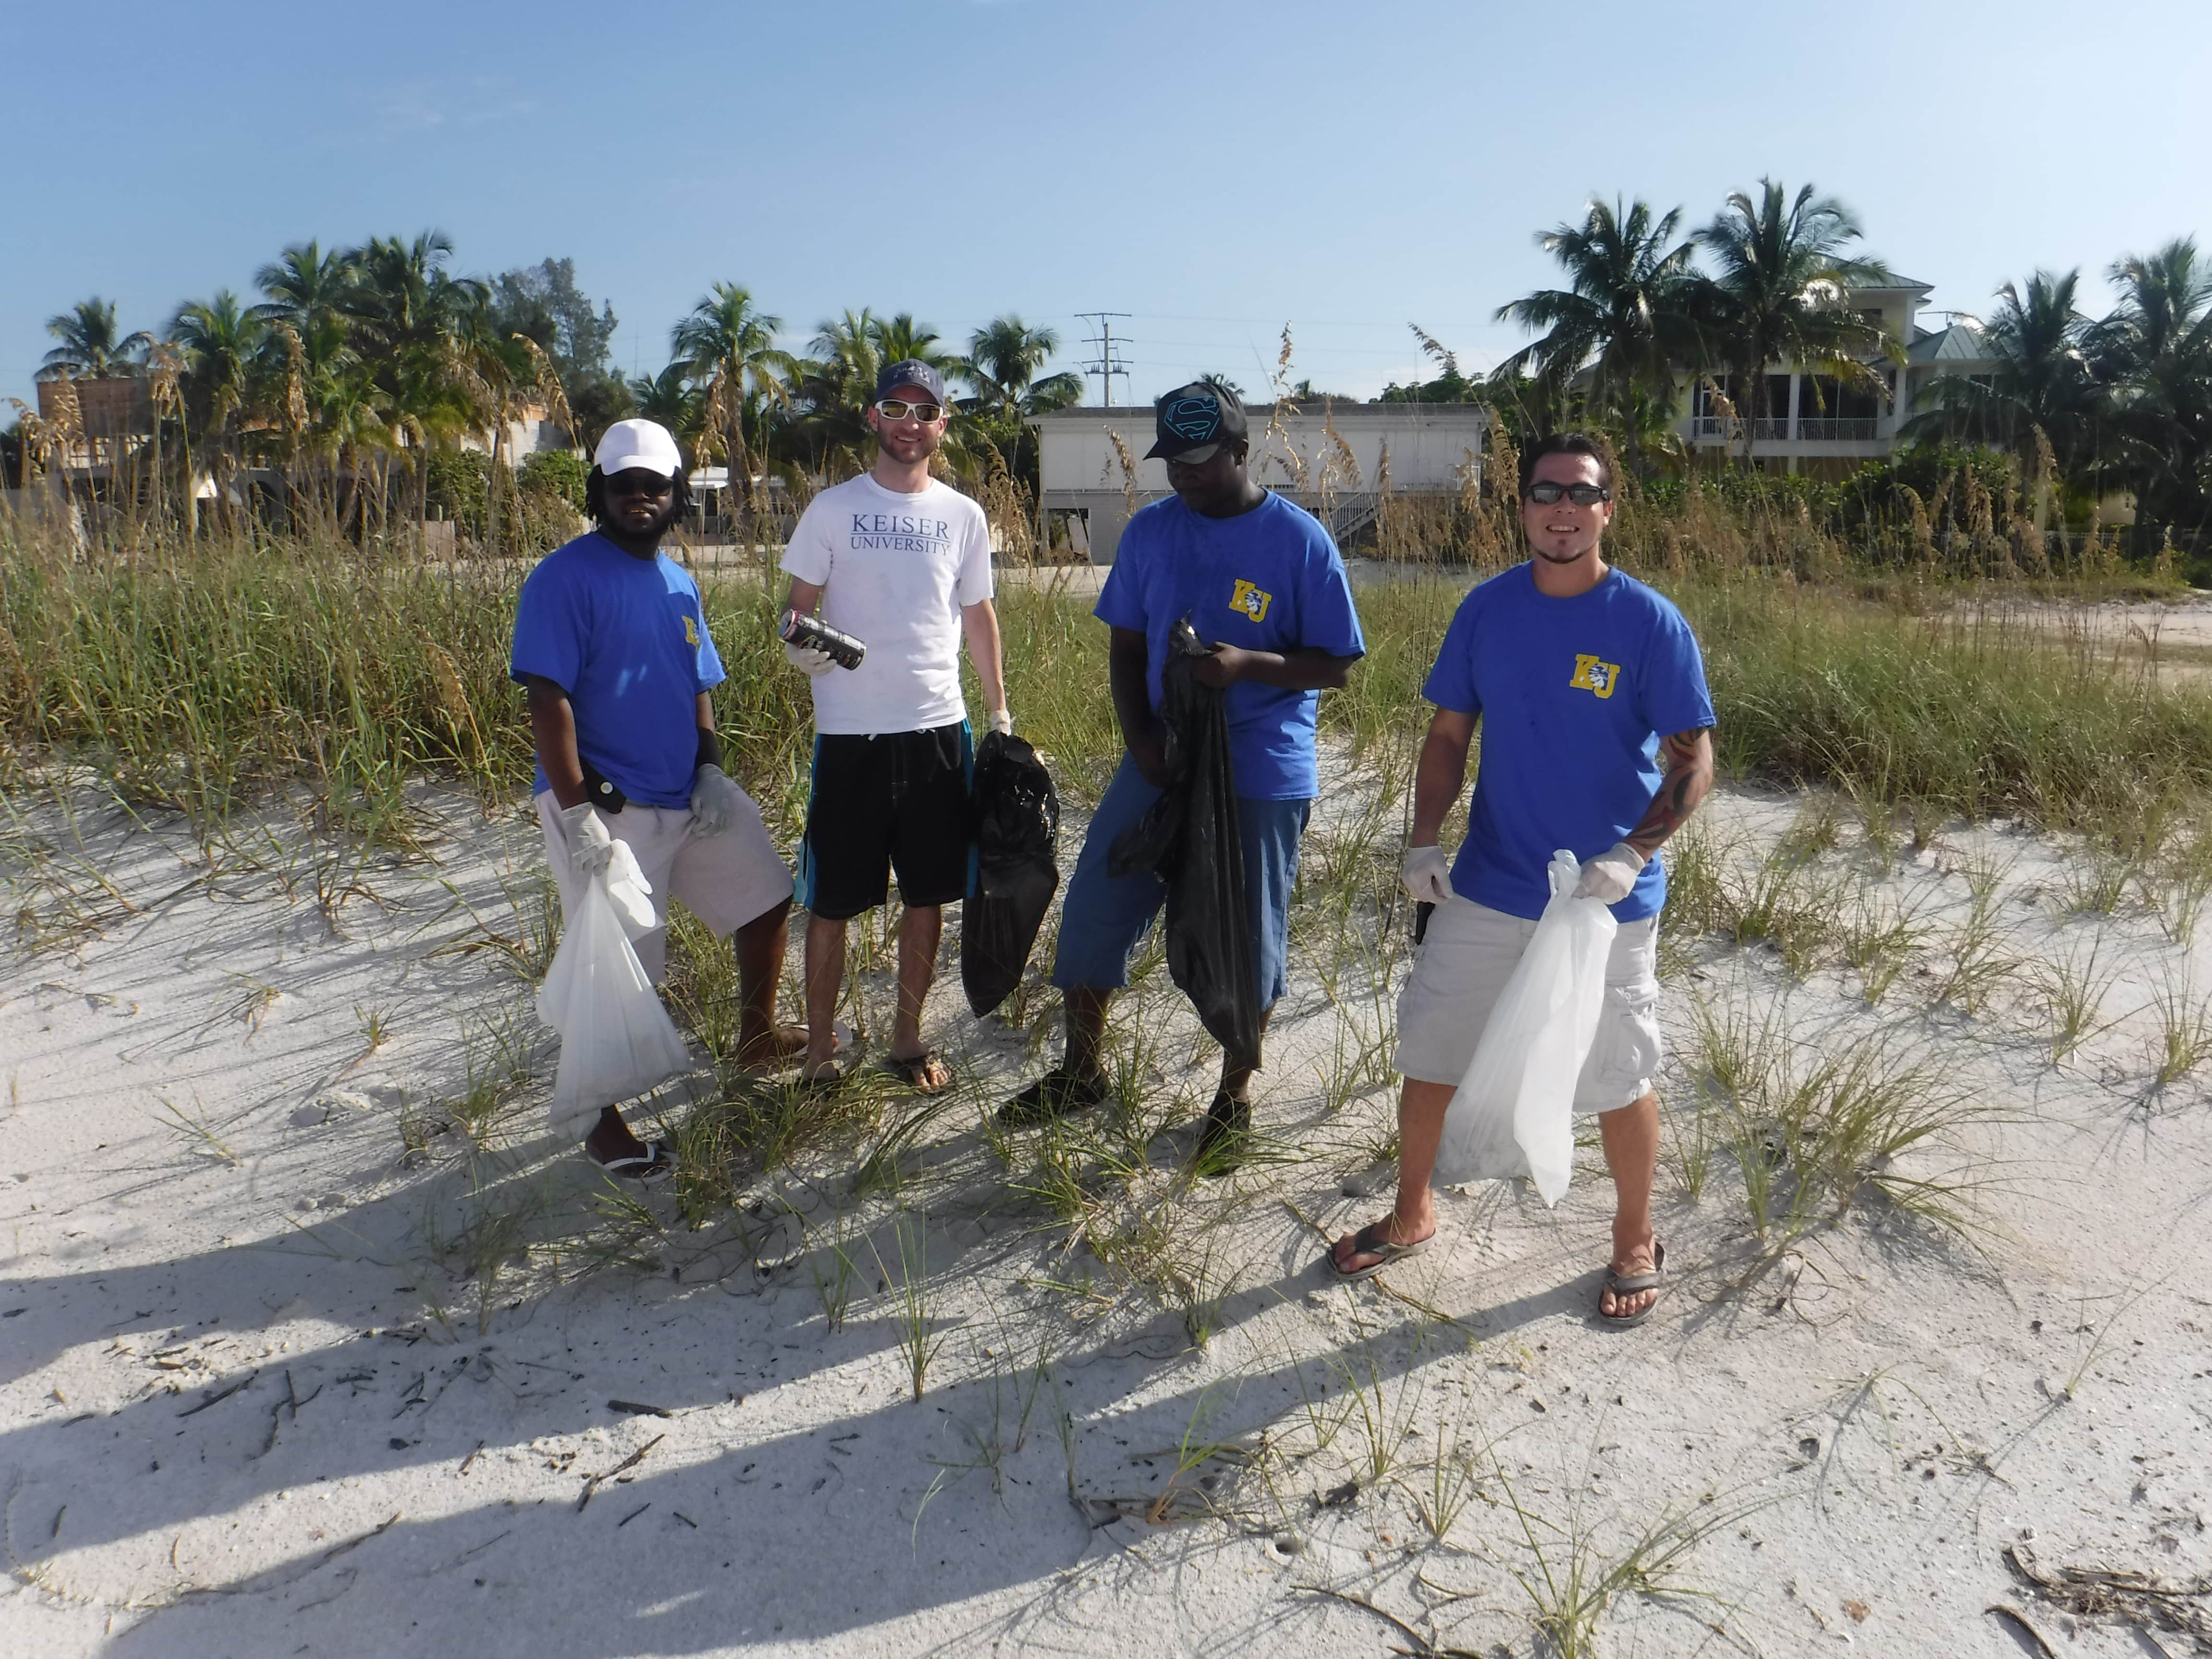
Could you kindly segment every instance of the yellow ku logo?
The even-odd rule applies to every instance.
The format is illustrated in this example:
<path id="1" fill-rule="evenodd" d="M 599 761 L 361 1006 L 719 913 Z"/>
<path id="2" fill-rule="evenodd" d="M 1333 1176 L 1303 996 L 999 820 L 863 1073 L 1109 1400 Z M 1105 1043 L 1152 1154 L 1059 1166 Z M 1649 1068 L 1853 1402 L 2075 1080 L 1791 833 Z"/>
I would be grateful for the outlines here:
<path id="1" fill-rule="evenodd" d="M 1594 654 L 1577 654 L 1570 687 L 1589 690 L 1601 699 L 1609 699 L 1616 688 L 1620 671 L 1620 665 L 1605 662 Z"/>
<path id="2" fill-rule="evenodd" d="M 688 645 L 696 650 L 700 643 L 694 618 L 688 612 L 683 618 L 684 634 Z"/>
<path id="3" fill-rule="evenodd" d="M 1272 593 L 1258 589 L 1251 581 L 1240 579 L 1235 581 L 1231 601 L 1231 607 L 1246 616 L 1254 623 L 1263 622 L 1272 600 Z"/>

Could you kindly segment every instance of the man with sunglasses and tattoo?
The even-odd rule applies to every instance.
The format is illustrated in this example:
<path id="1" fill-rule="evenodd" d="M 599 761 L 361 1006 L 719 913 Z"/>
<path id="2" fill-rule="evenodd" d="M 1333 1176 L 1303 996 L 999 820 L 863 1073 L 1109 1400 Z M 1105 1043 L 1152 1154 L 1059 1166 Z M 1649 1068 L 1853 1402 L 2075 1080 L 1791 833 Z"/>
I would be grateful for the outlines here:
<path id="1" fill-rule="evenodd" d="M 860 640 L 866 653 L 857 669 L 839 667 L 824 650 L 787 641 L 787 658 L 811 678 L 817 730 L 808 817 L 799 860 L 799 901 L 806 908 L 805 991 L 811 1035 L 803 1078 L 816 1087 L 835 1084 L 833 1016 L 842 989 L 848 921 L 885 902 L 895 871 L 903 908 L 898 934 L 896 1007 L 886 1066 L 913 1089 L 933 1095 L 952 1085 L 951 1067 L 924 1042 L 920 1027 L 942 933 L 942 906 L 966 896 L 970 860 L 968 811 L 974 752 L 959 676 L 962 641 L 976 671 L 991 730 L 1010 733 L 987 520 L 978 503 L 929 476 L 950 418 L 945 383 L 934 366 L 908 359 L 883 369 L 866 418 L 878 446 L 872 470 L 817 495 L 795 526 L 781 562 L 790 580 L 788 608 Z"/>
<path id="2" fill-rule="evenodd" d="M 641 965 L 656 983 L 665 969 L 668 899 L 678 898 L 720 939 L 734 936 L 739 984 L 739 1061 L 765 1069 L 782 1063 L 804 1046 L 805 1033 L 775 1023 L 793 881 L 748 794 L 723 772 L 710 690 L 726 677 L 708 629 L 694 580 L 659 550 L 662 537 L 690 501 L 676 440 L 654 422 L 627 419 L 610 427 L 598 446 L 585 496 L 598 527 L 548 555 L 526 579 L 517 606 L 510 676 L 525 686 L 538 758 L 536 802 L 565 915 L 572 915 L 586 884 L 607 868 L 617 841 L 629 845 L 652 890 L 655 927 L 633 942 Z M 647 1182 L 665 1178 L 674 1165 L 665 1146 L 641 1141 L 611 1104 L 590 1127 L 584 1150 L 605 1170 Z"/>
<path id="3" fill-rule="evenodd" d="M 1332 537 L 1318 520 L 1250 477 L 1247 416 L 1233 391 L 1206 380 L 1167 393 L 1156 403 L 1156 442 L 1146 457 L 1164 459 L 1173 495 L 1146 506 L 1129 520 L 1094 613 L 1109 626 L 1109 685 L 1127 752 L 1091 821 L 1064 901 L 1052 980 L 1064 995 L 1065 1042 L 1062 1061 L 1000 1107 L 998 1121 L 1018 1128 L 1103 1104 L 1108 1097 L 1101 1054 L 1109 1006 L 1127 979 L 1132 956 L 1165 901 L 1164 885 L 1147 871 L 1116 876 L 1108 869 L 1111 844 L 1158 799 L 1167 770 L 1159 708 L 1170 631 L 1184 616 L 1214 650 L 1194 666 L 1200 682 L 1224 692 L 1261 1026 L 1286 988 L 1288 909 L 1303 836 L 1319 786 L 1315 732 L 1321 690 L 1342 687 L 1365 647 L 1346 570 Z M 1192 1156 L 1193 1168 L 1208 1178 L 1229 1174 L 1249 1152 L 1253 1071 L 1226 1058 Z"/>
<path id="4" fill-rule="evenodd" d="M 1583 861 L 1577 895 L 1602 897 L 1618 921 L 1595 1040 L 1577 1083 L 1576 1111 L 1595 1114 L 1617 1199 L 1611 1258 L 1596 1308 L 1601 1322 L 1625 1328 L 1647 1317 L 1665 1287 L 1665 1257 L 1650 1218 L 1660 1123 L 1652 1081 L 1661 1058 L 1655 934 L 1667 887 L 1658 849 L 1707 795 L 1713 783 L 1712 709 L 1695 636 L 1668 599 L 1605 562 L 1600 544 L 1613 512 L 1609 458 L 1590 438 L 1568 433 L 1545 437 L 1522 453 L 1519 485 L 1530 560 L 1472 590 L 1451 622 L 1423 693 L 1436 707 L 1417 768 L 1412 830 L 1401 874 L 1413 899 L 1435 906 L 1398 1011 L 1401 1165 L 1396 1206 L 1389 1216 L 1336 1241 L 1328 1261 L 1340 1278 L 1366 1278 L 1427 1243 L 1437 1224 L 1430 1184 L 1447 1108 L 1490 1015 L 1548 899 L 1548 860 L 1562 847 Z M 1460 796 L 1478 717 L 1484 738 L 1467 835 L 1453 863 L 1437 844 L 1442 824 Z"/>

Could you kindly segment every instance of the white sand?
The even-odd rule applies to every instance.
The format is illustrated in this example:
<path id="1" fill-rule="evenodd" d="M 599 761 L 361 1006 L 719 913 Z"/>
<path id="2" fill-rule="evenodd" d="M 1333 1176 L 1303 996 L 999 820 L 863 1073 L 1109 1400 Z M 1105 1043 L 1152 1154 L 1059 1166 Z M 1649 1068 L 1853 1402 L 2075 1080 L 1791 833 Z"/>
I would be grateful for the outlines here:
<path id="1" fill-rule="evenodd" d="M 1181 1316 L 1079 1249 L 980 1142 L 977 1112 L 1025 1067 L 1024 1034 L 969 1019 L 948 963 L 932 1025 L 980 1080 L 908 1156 L 907 1201 L 926 1215 L 936 1355 L 920 1403 L 907 1397 L 890 1200 L 853 1200 L 845 1150 L 755 1182 L 752 1210 L 690 1233 L 657 1196 L 658 1238 L 593 1212 L 596 1182 L 537 1131 L 552 1047 L 530 1019 L 528 988 L 485 934 L 524 935 L 540 886 L 532 826 L 431 797 L 448 824 L 432 866 L 372 862 L 326 923 L 311 852 L 277 870 L 209 866 L 180 826 L 84 808 L 82 852 L 51 803 L 14 836 L 51 853 L 7 897 L 46 932 L 0 969 L 7 1281 L 0 1289 L 7 1655 L 608 1655 L 816 1652 L 1364 1655 L 1411 1644 L 1353 1595 L 1468 1652 L 1532 1651 L 1522 1504 L 1553 1572 L 1613 1559 L 1664 1514 L 1744 1510 L 1687 1553 L 1680 1582 L 1713 1599 L 1620 1601 L 1605 1624 L 1607 1653 L 1724 1652 L 1709 1621 L 1771 1656 L 1855 1644 L 1883 1655 L 2017 1655 L 2027 1648 L 1986 1607 L 2013 1604 L 2065 1655 L 2148 1655 L 2137 1637 L 2032 1601 L 2002 1553 L 2031 1531 L 2041 1559 L 2204 1572 L 2212 1421 L 2212 1123 L 2197 1073 L 2153 1090 L 2154 989 L 2212 975 L 2132 894 L 2112 919 L 2054 916 L 2053 892 L 2082 861 L 2024 835 L 1960 831 L 1889 878 L 1942 925 L 1878 1009 L 1837 969 L 1790 987 L 1768 947 L 1694 951 L 1667 1011 L 1679 1062 L 1690 1036 L 1690 993 L 1765 1012 L 1815 1053 L 1877 1024 L 1952 1066 L 1993 1115 L 1906 1165 L 1982 1178 L 1989 1263 L 1898 1219 L 1855 1215 L 1762 1273 L 1725 1152 L 1694 1206 L 1662 1172 L 1660 1225 L 1677 1279 L 1654 1321 L 1625 1334 L 1592 1323 L 1610 1203 L 1594 1147 L 1557 1212 L 1516 1188 L 1448 1195 L 1441 1244 L 1389 1276 L 1407 1298 L 1327 1283 L 1297 1208 L 1334 1231 L 1380 1214 L 1388 1186 L 1363 1199 L 1392 1096 L 1372 1084 L 1331 1115 L 1323 1085 L 1358 1042 L 1302 959 L 1272 1044 L 1260 1115 L 1292 1160 L 1190 1193 L 1172 1183 L 1187 1128 L 1160 1139 L 1125 1221 L 1177 1228 L 1212 1283 L 1235 1278 L 1204 1348 Z M 2055 1067 L 2023 975 L 1974 1018 L 1927 1005 L 1967 898 L 1961 860 L 2009 859 L 1998 912 L 2014 948 L 2053 958 L 2101 936 L 2111 1026 Z M 1124 1028 L 1158 1042 L 1156 1096 L 1202 1102 L 1210 1082 L 1162 972 Z M 402 1123 L 450 1121 L 453 1100 L 518 1070 L 503 1129 L 479 1155 L 456 1128 L 406 1159 Z M 1419 1519 L 1441 1442 L 1496 1449 L 1444 1546 Z M 1224 1516 L 1148 1525 L 1182 1445 L 1267 1439 L 1260 1467 L 1217 1458 L 1182 1478 Z M 841 1209 L 855 1271 L 847 1322 L 829 1330 L 817 1283 Z M 1716 828 L 1767 845 L 1796 804 L 1736 795 L 1715 802 Z M 1679 1121 L 1692 1086 L 1677 1065 L 1665 1088 Z M 532 1264 L 481 1277 L 530 1237 Z M 1352 1411 L 1322 1450 L 1313 1423 Z"/>

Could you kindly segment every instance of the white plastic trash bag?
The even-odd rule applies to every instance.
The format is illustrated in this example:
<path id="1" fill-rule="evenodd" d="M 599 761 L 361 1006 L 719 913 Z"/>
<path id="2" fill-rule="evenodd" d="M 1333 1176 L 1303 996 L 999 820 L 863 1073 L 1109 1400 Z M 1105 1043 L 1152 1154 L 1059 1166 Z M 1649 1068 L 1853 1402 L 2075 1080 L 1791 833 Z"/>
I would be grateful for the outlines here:
<path id="1" fill-rule="evenodd" d="M 1549 865 L 1550 898 L 1527 947 L 1503 989 L 1447 1110 L 1434 1179 L 1437 1185 L 1528 1176 L 1548 1206 L 1556 1204 L 1569 1187 L 1573 1154 L 1572 1103 L 1579 1073 L 1592 1046 L 1602 1005 L 1606 966 L 1619 923 L 1601 899 L 1572 897 L 1581 871 L 1572 853 L 1560 849 Z"/>
<path id="2" fill-rule="evenodd" d="M 628 938 L 633 940 L 653 930 L 655 924 L 651 884 L 645 878 L 630 844 L 618 841 L 613 843 L 611 860 L 601 877 L 609 901 Z"/>
<path id="3" fill-rule="evenodd" d="M 556 1133 L 580 1138 L 602 1109 L 648 1091 L 690 1065 L 688 1050 L 639 962 L 629 939 L 653 926 L 650 890 L 629 846 L 617 842 L 608 869 L 581 884 L 574 915 L 567 915 L 558 949 L 538 993 L 538 1018 L 561 1035 L 562 1044 L 550 1115 Z"/>

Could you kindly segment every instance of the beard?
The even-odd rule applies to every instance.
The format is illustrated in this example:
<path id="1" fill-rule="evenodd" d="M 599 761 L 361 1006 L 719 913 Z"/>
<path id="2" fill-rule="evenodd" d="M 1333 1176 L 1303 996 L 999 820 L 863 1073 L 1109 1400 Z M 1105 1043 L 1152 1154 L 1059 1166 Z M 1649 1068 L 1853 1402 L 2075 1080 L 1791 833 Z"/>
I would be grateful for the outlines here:
<path id="1" fill-rule="evenodd" d="M 903 461 L 908 458 L 926 460 L 934 456 L 942 447 L 944 431 L 926 428 L 903 437 L 900 446 L 895 449 L 887 440 L 891 435 L 879 429 L 875 434 L 879 448 Z"/>
<path id="2" fill-rule="evenodd" d="M 612 531 L 624 536 L 656 539 L 665 536 L 676 522 L 682 512 L 672 496 L 666 506 L 655 514 L 651 521 L 642 527 L 633 528 L 626 519 L 615 512 L 610 504 L 599 521 L 601 529 Z"/>

